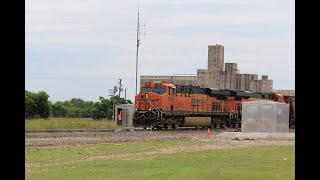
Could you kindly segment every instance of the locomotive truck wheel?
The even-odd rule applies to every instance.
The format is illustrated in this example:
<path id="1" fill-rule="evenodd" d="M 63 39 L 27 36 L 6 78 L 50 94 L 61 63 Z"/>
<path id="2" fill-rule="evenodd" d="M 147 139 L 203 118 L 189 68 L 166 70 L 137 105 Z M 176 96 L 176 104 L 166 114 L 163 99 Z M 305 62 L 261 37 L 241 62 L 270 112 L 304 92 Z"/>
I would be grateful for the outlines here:
<path id="1" fill-rule="evenodd" d="M 230 128 L 230 121 L 227 121 L 226 124 L 227 128 Z"/>
<path id="2" fill-rule="evenodd" d="M 224 123 L 220 123 L 220 129 L 224 129 Z"/>
<path id="3" fill-rule="evenodd" d="M 233 128 L 236 128 L 236 124 L 234 123 L 233 122 L 231 127 Z"/>
<path id="4" fill-rule="evenodd" d="M 230 124 L 231 129 L 232 128 L 236 128 L 234 127 L 236 126 L 234 121 L 232 120 Z"/>
<path id="5" fill-rule="evenodd" d="M 217 128 L 217 124 L 215 122 L 213 126 L 215 130 Z"/>

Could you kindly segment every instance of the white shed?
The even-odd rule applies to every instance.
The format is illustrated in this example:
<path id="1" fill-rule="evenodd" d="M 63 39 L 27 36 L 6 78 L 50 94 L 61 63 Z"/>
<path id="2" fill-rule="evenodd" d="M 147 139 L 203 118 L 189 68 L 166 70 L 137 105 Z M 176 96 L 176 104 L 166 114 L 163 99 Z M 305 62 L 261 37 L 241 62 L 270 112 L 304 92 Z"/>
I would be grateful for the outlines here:
<path id="1" fill-rule="evenodd" d="M 284 133 L 289 133 L 289 104 L 270 101 L 260 100 L 255 101 L 248 101 L 242 103 L 242 107 L 241 132 L 255 132 Z"/>
<path id="2" fill-rule="evenodd" d="M 121 110 L 122 114 L 122 126 L 126 127 L 130 127 L 132 126 L 132 122 L 134 110 L 134 105 L 132 104 L 118 104 L 116 105 L 115 106 L 115 117 L 113 121 L 117 124 L 118 116 L 118 115 Z"/>

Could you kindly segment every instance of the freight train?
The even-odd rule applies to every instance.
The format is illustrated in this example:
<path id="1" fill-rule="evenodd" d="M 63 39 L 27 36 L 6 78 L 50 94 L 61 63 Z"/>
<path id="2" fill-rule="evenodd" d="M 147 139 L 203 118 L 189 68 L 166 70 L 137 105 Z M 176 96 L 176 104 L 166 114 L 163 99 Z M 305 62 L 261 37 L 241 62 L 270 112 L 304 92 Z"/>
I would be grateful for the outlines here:
<path id="1" fill-rule="evenodd" d="M 202 88 L 198 86 L 185 85 L 176 85 L 164 82 L 150 82 L 142 85 L 140 93 L 135 96 L 135 102 L 133 120 L 133 126 L 146 128 L 148 127 L 160 129 L 164 128 L 166 129 L 170 128 L 174 129 L 177 127 L 191 127 L 236 128 L 241 128 L 241 116 L 242 102 L 257 100 L 268 100 L 278 102 L 282 102 L 290 104 L 289 127 L 295 127 L 295 105 L 294 97 L 284 95 L 277 93 L 254 93 L 250 91 L 241 91 L 222 89 L 206 88 Z"/>

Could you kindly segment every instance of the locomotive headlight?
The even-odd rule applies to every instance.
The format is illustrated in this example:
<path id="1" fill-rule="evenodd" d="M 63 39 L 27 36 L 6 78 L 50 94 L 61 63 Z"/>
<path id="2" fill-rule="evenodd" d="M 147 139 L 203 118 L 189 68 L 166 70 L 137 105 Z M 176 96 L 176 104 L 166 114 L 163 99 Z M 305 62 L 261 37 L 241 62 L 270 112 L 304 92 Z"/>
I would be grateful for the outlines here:
<path id="1" fill-rule="evenodd" d="M 151 109 L 150 107 L 149 111 L 153 110 Z"/>
<path id="2" fill-rule="evenodd" d="M 148 94 L 146 94 L 146 98 L 148 98 Z"/>
<path id="3" fill-rule="evenodd" d="M 137 109 L 136 107 L 135 111 L 139 110 Z"/>

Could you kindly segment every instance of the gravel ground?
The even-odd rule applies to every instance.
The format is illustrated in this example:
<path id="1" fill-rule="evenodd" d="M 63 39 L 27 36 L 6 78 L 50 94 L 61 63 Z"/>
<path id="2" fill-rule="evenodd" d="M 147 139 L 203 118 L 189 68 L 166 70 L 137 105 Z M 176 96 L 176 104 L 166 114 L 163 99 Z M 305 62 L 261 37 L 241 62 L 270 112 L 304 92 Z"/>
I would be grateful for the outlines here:
<path id="1" fill-rule="evenodd" d="M 220 138 L 230 140 L 283 140 L 294 141 L 295 139 L 295 133 L 251 133 L 233 132 L 224 132 L 217 135 Z"/>
<path id="2" fill-rule="evenodd" d="M 123 131 L 115 132 L 68 132 L 34 133 L 29 132 L 25 134 L 25 146 L 28 147 L 40 146 L 51 147 L 57 147 L 78 146 L 102 143 L 131 142 L 155 141 L 179 139 L 180 140 L 185 140 L 187 139 L 195 141 L 203 141 L 218 142 L 222 144 L 233 146 L 234 145 L 240 146 L 259 145 L 268 145 L 277 144 L 294 145 L 295 137 L 295 133 L 291 129 L 290 133 L 275 134 L 267 133 L 252 133 L 230 132 L 225 132 L 213 131 L 209 139 L 206 130 L 197 131 L 182 131 L 137 131 L 129 132 L 131 131 L 121 132 Z"/>

